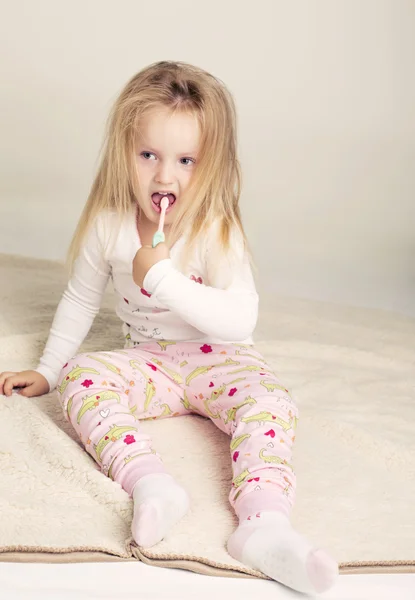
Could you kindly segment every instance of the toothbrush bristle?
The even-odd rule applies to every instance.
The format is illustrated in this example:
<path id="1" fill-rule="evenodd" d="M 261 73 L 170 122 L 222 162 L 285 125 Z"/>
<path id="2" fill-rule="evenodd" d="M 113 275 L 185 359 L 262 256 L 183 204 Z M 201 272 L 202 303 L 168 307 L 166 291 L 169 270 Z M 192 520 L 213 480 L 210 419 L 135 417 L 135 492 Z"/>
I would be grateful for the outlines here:
<path id="1" fill-rule="evenodd" d="M 169 201 L 167 197 L 163 197 L 161 200 L 160 205 L 161 209 L 165 210 L 167 209 L 169 205 Z"/>

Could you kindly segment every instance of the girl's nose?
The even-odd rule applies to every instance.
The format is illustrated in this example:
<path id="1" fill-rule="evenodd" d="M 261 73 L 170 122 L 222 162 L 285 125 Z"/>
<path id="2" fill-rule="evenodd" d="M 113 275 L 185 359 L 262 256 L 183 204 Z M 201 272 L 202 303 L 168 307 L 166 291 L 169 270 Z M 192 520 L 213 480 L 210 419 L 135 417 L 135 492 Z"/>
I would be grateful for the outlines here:
<path id="1" fill-rule="evenodd" d="M 171 166 L 166 161 L 164 162 L 160 161 L 158 170 L 156 174 L 156 182 L 161 184 L 168 185 L 173 183 L 173 170 Z"/>

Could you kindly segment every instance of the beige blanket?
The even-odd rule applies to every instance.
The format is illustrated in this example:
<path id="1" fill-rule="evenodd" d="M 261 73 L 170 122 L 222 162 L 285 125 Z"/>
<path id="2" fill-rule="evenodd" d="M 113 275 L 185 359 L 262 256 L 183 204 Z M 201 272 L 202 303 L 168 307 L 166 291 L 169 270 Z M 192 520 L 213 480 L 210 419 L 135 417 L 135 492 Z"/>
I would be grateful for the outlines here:
<path id="1" fill-rule="evenodd" d="M 296 396 L 301 414 L 294 459 L 298 478 L 297 503 L 292 517 L 296 527 L 316 542 L 328 548 L 347 570 L 415 570 L 415 519 L 413 515 L 415 492 L 415 320 L 391 314 L 310 302 L 268 298 L 264 302 L 257 334 L 257 345 Z M 106 560 L 139 558 L 146 562 L 220 575 L 257 575 L 230 557 L 224 545 L 236 522 L 226 500 L 231 477 L 227 438 L 209 422 L 197 416 L 143 423 L 171 471 L 188 490 L 192 501 L 191 511 L 163 542 L 149 550 L 136 548 L 130 537 L 131 502 L 120 486 L 103 476 L 79 444 L 63 417 L 54 393 L 37 399 L 0 398 L 0 560 Z M 65 282 L 65 272 L 58 263 L 0 256 L 0 371 L 34 367 L 42 349 Z M 115 348 L 121 345 L 120 325 L 111 308 L 113 300 L 109 293 L 83 349 Z"/>

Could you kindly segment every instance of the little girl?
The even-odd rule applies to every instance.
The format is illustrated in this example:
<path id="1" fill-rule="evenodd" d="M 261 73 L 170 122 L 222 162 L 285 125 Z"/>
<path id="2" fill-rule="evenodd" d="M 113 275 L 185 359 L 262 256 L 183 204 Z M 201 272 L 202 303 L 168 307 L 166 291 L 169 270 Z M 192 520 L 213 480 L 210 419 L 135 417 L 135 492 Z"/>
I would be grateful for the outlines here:
<path id="1" fill-rule="evenodd" d="M 126 85 L 112 111 L 102 161 L 70 248 L 71 277 L 57 310 L 45 350 L 36 371 L 0 374 L 0 392 L 8 397 L 17 386 L 23 396 L 38 396 L 56 388 L 65 414 L 103 473 L 120 484 L 134 500 L 133 537 L 139 546 L 149 547 L 161 541 L 189 509 L 188 493 L 168 474 L 149 437 L 140 431 L 140 420 L 195 413 L 210 418 L 215 425 L 230 436 L 230 458 L 234 471 L 229 500 L 239 519 L 239 526 L 228 541 L 228 551 L 234 558 L 284 584 L 302 592 L 326 591 L 334 582 L 338 573 L 337 563 L 322 550 L 315 548 L 291 527 L 289 517 L 295 494 L 295 476 L 290 462 L 299 412 L 288 392 L 252 344 L 251 336 L 257 322 L 258 298 L 251 271 L 239 209 L 240 182 L 234 101 L 224 85 L 205 71 L 183 63 L 159 62 L 141 71 Z M 76 354 L 97 313 L 109 278 L 113 283 L 117 298 L 116 312 L 122 321 L 125 344 L 122 350 Z M 165 227 L 168 242 L 152 247 L 152 240 L 158 226 L 163 196 L 168 199 Z"/>

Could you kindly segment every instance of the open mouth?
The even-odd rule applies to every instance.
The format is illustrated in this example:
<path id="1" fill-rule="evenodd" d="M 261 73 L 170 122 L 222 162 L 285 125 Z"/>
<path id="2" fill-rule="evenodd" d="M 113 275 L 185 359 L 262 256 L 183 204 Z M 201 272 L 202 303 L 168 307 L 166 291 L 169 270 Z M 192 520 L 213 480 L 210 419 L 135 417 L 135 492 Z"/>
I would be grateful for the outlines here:
<path id="1" fill-rule="evenodd" d="M 169 202 L 169 205 L 166 212 L 169 212 L 174 204 L 176 200 L 176 196 L 172 193 L 167 192 L 165 193 L 161 192 L 157 192 L 152 194 L 152 203 L 153 207 L 156 212 L 161 212 L 161 208 L 160 204 L 163 197 L 167 198 Z"/>

